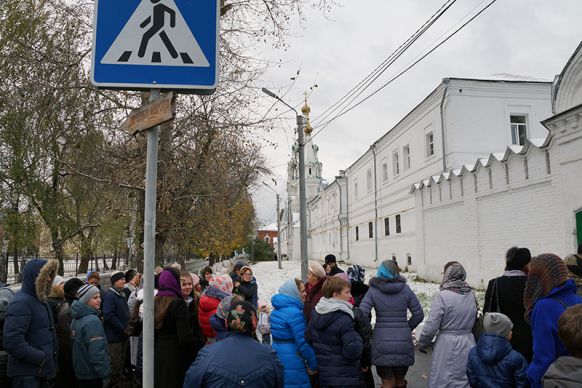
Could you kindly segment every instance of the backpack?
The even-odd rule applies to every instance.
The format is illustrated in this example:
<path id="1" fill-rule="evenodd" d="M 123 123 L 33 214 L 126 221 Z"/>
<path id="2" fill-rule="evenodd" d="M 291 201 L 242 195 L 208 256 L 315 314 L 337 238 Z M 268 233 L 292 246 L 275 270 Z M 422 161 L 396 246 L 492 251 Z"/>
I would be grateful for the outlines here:
<path id="1" fill-rule="evenodd" d="M 9 288 L 4 286 L 5 287 L 0 287 L 0 385 L 5 387 L 4 383 L 8 383 L 7 374 L 8 354 L 4 351 L 3 346 L 3 331 L 6 314 L 7 306 L 12 300 L 14 296 L 14 292 Z"/>

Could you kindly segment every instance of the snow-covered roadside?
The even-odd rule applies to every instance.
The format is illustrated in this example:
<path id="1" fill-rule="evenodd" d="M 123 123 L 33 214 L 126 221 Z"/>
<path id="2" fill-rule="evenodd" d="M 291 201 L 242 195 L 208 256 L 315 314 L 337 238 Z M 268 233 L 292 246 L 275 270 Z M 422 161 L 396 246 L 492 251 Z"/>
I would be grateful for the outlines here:
<path id="1" fill-rule="evenodd" d="M 283 270 L 277 269 L 277 262 L 260 262 L 253 265 L 254 275 L 257 280 L 259 292 L 259 299 L 269 304 L 272 296 L 276 293 L 283 281 L 290 277 L 296 277 L 300 278 L 300 262 L 296 261 L 283 261 Z M 439 288 L 439 284 L 428 282 L 418 281 L 415 273 L 405 273 L 404 275 L 407 279 L 408 284 L 417 296 L 421 304 L 426 315 L 429 311 L 431 302 L 435 294 Z M 366 268 L 366 283 L 368 283 L 369 279 L 375 275 L 377 269 Z M 477 291 L 477 299 L 482 307 L 484 293 L 481 291 Z"/>

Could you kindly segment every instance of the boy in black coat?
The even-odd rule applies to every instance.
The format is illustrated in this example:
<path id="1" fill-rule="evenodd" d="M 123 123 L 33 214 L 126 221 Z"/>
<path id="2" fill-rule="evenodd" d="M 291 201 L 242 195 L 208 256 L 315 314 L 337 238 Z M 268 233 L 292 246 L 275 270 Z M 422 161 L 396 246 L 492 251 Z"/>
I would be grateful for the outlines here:
<path id="1" fill-rule="evenodd" d="M 362 337 L 354 330 L 354 315 L 350 301 L 351 296 L 349 282 L 339 277 L 330 277 L 323 285 L 323 296 L 312 313 L 311 320 L 307 329 L 306 336 L 307 341 L 311 343 L 316 353 L 321 386 L 322 388 L 338 386 L 347 387 L 360 387 L 360 359 L 363 348 Z"/>

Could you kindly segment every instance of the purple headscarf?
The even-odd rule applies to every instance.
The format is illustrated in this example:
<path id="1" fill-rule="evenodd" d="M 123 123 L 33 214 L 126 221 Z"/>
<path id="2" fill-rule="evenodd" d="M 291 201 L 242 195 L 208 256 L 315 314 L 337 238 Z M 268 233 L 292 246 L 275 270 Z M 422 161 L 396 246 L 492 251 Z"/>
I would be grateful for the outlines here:
<path id="1" fill-rule="evenodd" d="M 159 277 L 159 290 L 156 296 L 163 296 L 170 297 L 175 296 L 183 300 L 179 279 L 179 275 L 175 269 L 171 268 L 168 268 L 163 270 Z"/>

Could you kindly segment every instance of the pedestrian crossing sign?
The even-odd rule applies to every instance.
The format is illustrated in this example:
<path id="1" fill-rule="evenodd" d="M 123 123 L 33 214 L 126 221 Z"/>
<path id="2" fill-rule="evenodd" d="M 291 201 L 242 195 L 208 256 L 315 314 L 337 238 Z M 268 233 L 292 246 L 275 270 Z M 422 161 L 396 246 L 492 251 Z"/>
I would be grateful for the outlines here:
<path id="1" fill-rule="evenodd" d="M 139 90 L 157 88 L 204 94 L 210 94 L 215 90 L 218 80 L 219 0 L 95 0 L 93 49 L 92 54 L 92 83 L 99 88 Z"/>

